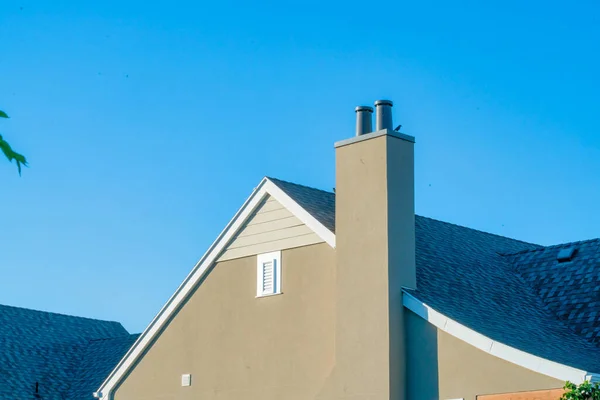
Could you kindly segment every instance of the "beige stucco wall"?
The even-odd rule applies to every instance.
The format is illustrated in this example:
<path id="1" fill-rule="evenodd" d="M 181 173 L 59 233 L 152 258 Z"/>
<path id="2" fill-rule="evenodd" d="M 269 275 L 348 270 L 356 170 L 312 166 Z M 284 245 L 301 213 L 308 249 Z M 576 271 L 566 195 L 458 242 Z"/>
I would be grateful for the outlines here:
<path id="1" fill-rule="evenodd" d="M 433 400 L 456 399 L 475 400 L 478 395 L 560 388 L 564 382 L 539 374 L 486 353 L 440 330 L 412 312 L 405 312 L 407 331 L 409 400 Z"/>
<path id="2" fill-rule="evenodd" d="M 252 256 L 218 263 L 185 304 L 115 393 L 115 400 L 219 399 L 270 400 L 303 400 L 316 397 L 330 374 L 334 361 L 334 340 L 335 250 L 323 243 L 282 251 L 282 294 L 268 297 L 256 298 L 256 257 Z M 181 387 L 181 374 L 192 373 L 192 386 Z"/>

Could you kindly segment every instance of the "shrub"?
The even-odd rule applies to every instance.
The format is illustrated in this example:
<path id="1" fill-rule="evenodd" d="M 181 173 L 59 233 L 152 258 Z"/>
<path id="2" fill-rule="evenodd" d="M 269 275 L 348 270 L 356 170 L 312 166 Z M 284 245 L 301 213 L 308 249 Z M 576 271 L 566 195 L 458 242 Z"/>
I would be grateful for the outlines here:
<path id="1" fill-rule="evenodd" d="M 592 383 L 588 381 L 585 381 L 579 385 L 570 382 L 566 382 L 564 388 L 566 392 L 562 395 L 561 400 L 600 400 L 600 387 L 599 383 Z"/>

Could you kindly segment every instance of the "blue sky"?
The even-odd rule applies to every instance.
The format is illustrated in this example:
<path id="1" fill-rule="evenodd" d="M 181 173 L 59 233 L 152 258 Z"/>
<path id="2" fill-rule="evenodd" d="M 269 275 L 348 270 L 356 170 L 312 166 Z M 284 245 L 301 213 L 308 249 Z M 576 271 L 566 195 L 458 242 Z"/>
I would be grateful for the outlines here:
<path id="1" fill-rule="evenodd" d="M 423 215 L 537 243 L 547 244 L 600 237 L 600 99 L 600 6 L 597 2 L 507 1 L 333 2 L 309 1 L 248 3 L 244 2 L 102 1 L 4 1 L 0 18 L 0 107 L 13 118 L 0 122 L 0 133 L 31 162 L 20 178 L 14 165 L 0 164 L 2 227 L 0 234 L 0 303 L 118 321 L 132 331 L 142 331 L 265 174 L 329 190 L 334 186 L 334 142 L 354 135 L 354 106 L 387 97 L 395 101 L 394 120 L 416 139 L 416 210 Z"/>

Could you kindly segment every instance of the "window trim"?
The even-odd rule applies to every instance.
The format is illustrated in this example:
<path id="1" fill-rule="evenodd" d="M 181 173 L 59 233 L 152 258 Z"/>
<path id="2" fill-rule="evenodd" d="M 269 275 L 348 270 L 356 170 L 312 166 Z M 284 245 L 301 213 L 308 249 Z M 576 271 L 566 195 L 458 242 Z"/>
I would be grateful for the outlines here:
<path id="1" fill-rule="evenodd" d="M 266 297 L 281 294 L 281 251 L 277 251 L 273 252 L 265 253 L 257 255 L 256 282 L 256 297 Z M 273 292 L 264 293 L 262 289 L 263 281 L 263 265 L 268 262 L 272 262 L 274 265 L 274 276 L 275 274 Z"/>

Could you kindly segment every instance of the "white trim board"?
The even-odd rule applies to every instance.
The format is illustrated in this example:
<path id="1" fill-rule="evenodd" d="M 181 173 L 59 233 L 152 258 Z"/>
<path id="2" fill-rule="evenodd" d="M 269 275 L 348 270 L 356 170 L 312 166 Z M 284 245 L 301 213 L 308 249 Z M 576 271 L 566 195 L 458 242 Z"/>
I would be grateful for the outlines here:
<path id="1" fill-rule="evenodd" d="M 579 384 L 586 380 L 596 381 L 597 374 L 589 372 L 558 363 L 527 353 L 489 338 L 475 331 L 440 313 L 407 292 L 403 292 L 403 305 L 407 308 L 439 329 L 491 355 L 541 374 L 563 381 L 570 381 Z"/>
<path id="2" fill-rule="evenodd" d="M 300 206 L 288 195 L 267 178 L 263 178 L 262 180 L 239 210 L 202 257 L 175 292 L 158 313 L 140 336 L 94 394 L 94 397 L 104 400 L 112 400 L 113 391 L 122 378 L 134 364 L 158 335 L 183 302 L 185 302 L 192 291 L 214 264 L 218 257 L 267 195 L 270 195 L 332 247 L 335 248 L 335 234 L 327 228 Z"/>

